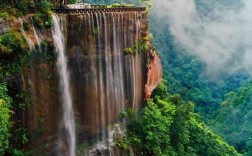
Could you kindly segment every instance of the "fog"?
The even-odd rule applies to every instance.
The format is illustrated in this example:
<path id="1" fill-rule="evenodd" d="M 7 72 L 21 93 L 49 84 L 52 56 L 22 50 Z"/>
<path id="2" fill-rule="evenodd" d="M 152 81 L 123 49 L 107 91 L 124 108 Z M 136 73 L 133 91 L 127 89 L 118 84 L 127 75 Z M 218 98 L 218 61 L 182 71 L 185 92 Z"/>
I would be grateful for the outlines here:
<path id="1" fill-rule="evenodd" d="M 184 48 L 189 52 L 197 56 L 205 62 L 207 66 L 206 71 L 210 74 L 216 74 L 220 73 L 225 74 L 231 74 L 240 70 L 247 70 L 252 76 L 252 1 L 250 0 L 208 0 L 198 0 L 196 4 L 196 0 L 152 0 L 152 13 L 154 16 L 158 16 L 164 19 L 168 22 L 167 28 L 175 38 L 176 43 Z"/>

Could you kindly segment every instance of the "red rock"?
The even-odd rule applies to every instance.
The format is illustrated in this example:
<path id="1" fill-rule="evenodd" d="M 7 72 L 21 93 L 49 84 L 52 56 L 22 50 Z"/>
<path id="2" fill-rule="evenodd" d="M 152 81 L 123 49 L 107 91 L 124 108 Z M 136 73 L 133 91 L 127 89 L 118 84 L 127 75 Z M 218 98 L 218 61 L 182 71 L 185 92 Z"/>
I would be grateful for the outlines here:
<path id="1" fill-rule="evenodd" d="M 145 99 L 147 99 L 151 97 L 151 95 L 152 91 L 156 88 L 162 79 L 162 68 L 161 61 L 158 55 L 155 53 L 152 57 L 149 64 L 147 75 L 147 81 L 145 85 Z"/>

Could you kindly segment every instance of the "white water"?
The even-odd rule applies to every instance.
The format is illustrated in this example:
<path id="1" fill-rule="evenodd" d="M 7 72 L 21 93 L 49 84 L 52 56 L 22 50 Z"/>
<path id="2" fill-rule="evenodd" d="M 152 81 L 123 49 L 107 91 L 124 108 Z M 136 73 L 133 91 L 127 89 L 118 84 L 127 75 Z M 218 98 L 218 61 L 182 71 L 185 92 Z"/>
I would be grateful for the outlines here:
<path id="1" fill-rule="evenodd" d="M 23 22 L 21 18 L 19 18 L 19 19 L 21 26 L 21 31 L 26 40 L 26 41 L 28 44 L 30 51 L 32 51 L 36 48 L 35 47 L 32 41 L 30 41 L 32 40 L 28 38 L 25 31 L 23 26 Z"/>
<path id="2" fill-rule="evenodd" d="M 69 77 L 69 73 L 67 67 L 67 59 L 65 55 L 65 50 L 64 37 L 61 31 L 60 26 L 60 20 L 59 16 L 55 15 L 52 15 L 53 23 L 53 31 L 52 29 L 53 38 L 56 50 L 58 54 L 57 63 L 57 68 L 60 78 L 61 95 L 61 99 L 63 106 L 63 128 L 64 128 L 66 132 L 65 136 L 64 136 L 68 144 L 69 148 L 69 156 L 75 156 L 75 148 L 76 144 L 75 131 L 75 122 L 73 109 L 71 96 L 70 91 L 70 87 L 69 83 L 70 83 Z"/>
<path id="3" fill-rule="evenodd" d="M 105 98 L 103 93 L 104 87 L 102 72 L 103 72 L 102 67 L 102 57 L 98 57 L 99 61 L 98 60 L 99 64 L 99 73 L 98 77 L 99 81 L 99 90 L 98 95 L 102 96 L 100 98 L 99 104 L 100 102 L 101 108 L 101 119 L 97 123 L 99 126 L 99 122 L 102 124 L 103 125 L 105 125 L 106 114 L 105 109 Z M 101 45 L 101 38 L 99 37 L 101 32 L 100 24 L 102 23 L 101 19 L 101 15 L 99 13 L 95 13 L 97 28 L 98 44 L 99 45 Z M 102 140 L 105 140 L 106 138 L 106 133 L 105 135 L 106 129 L 105 131 L 105 126 L 102 127 L 102 135 L 101 133 Z M 101 53 L 101 46 L 98 46 L 98 52 Z"/>
<path id="4" fill-rule="evenodd" d="M 41 46 L 41 40 L 38 36 L 35 28 L 34 27 L 32 17 L 31 19 L 32 23 L 31 21 L 32 25 L 33 33 L 35 37 L 37 44 L 39 48 L 40 53 L 42 51 Z"/>

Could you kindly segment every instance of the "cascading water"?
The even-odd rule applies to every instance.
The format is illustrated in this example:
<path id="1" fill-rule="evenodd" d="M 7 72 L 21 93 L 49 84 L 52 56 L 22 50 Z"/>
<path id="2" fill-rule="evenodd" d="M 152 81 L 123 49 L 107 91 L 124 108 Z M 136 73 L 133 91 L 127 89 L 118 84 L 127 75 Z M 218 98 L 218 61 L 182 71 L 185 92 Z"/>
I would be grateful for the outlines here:
<path id="1" fill-rule="evenodd" d="M 30 51 L 34 50 L 35 48 L 35 47 L 32 41 L 30 41 L 32 40 L 28 38 L 24 29 L 23 22 L 23 21 L 20 17 L 19 19 L 21 26 L 21 31 L 26 40 L 26 41 L 28 44 Z"/>
<path id="2" fill-rule="evenodd" d="M 120 113 L 125 107 L 132 106 L 138 108 L 143 98 L 142 91 L 144 87 L 144 78 L 143 74 L 145 67 L 145 63 L 143 59 L 144 54 L 128 55 L 123 55 L 123 50 L 136 44 L 139 38 L 141 27 L 139 23 L 141 19 L 139 13 L 129 12 L 91 12 L 89 13 L 68 16 L 68 23 L 74 23 L 76 25 L 70 24 L 68 26 L 67 46 L 69 50 L 70 64 L 73 73 L 79 73 L 75 76 L 73 76 L 73 88 L 78 88 L 73 92 L 77 93 L 74 98 L 78 101 L 77 104 L 81 111 L 77 113 L 81 120 L 78 120 L 78 124 L 87 126 L 80 127 L 81 136 L 89 135 L 96 139 L 92 141 L 94 149 L 88 152 L 87 154 L 94 153 L 98 150 L 108 150 L 113 143 L 113 132 L 115 128 L 114 124 L 118 123 L 118 117 Z M 86 130 L 89 134 L 84 133 Z M 109 154 L 113 155 L 113 151 Z"/>
<path id="3" fill-rule="evenodd" d="M 33 23 L 33 19 L 31 17 L 31 22 L 34 36 L 35 36 L 36 41 L 40 52 L 42 51 L 41 46 L 41 39 L 39 38 Z"/>
<path id="4" fill-rule="evenodd" d="M 64 132 L 63 136 L 67 138 L 63 138 L 66 142 L 68 146 L 64 148 L 69 148 L 68 150 L 69 152 L 65 155 L 70 156 L 75 156 L 76 141 L 75 137 L 75 122 L 71 96 L 70 91 L 70 85 L 69 74 L 67 66 L 67 59 L 65 55 L 65 50 L 64 37 L 61 31 L 60 22 L 60 17 L 56 15 L 52 15 L 53 23 L 53 30 L 52 28 L 53 39 L 58 56 L 57 61 L 57 69 L 59 74 L 60 80 L 61 95 L 61 99 L 63 110 L 63 129 L 62 131 Z M 61 144 L 62 144 L 62 140 L 60 140 Z M 61 146 L 66 146 L 65 144 Z"/>

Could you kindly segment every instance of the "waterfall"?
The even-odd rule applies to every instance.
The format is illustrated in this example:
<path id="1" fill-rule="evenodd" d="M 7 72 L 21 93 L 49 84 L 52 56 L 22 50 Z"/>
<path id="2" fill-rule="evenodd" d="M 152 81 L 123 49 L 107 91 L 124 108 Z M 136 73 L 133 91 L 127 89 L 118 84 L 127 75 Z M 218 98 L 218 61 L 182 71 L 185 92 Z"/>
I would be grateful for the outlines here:
<path id="1" fill-rule="evenodd" d="M 103 93 L 102 93 L 104 89 L 103 76 L 102 69 L 102 57 L 97 57 L 99 58 L 98 63 L 99 63 L 98 68 L 99 73 L 98 76 L 98 81 L 99 87 L 98 85 L 99 90 L 98 95 L 100 95 L 100 99 L 99 104 L 100 102 L 101 108 L 100 106 L 101 117 L 100 121 L 96 122 L 99 124 L 101 123 L 103 126 L 105 123 L 105 118 L 106 120 L 105 113 L 105 98 Z M 98 52 L 100 54 L 102 49 L 101 48 L 100 44 L 101 46 L 101 38 L 99 36 L 101 32 L 101 27 L 100 29 L 101 21 L 101 17 L 100 13 L 95 13 L 96 22 L 97 28 L 98 44 Z M 102 133 L 101 137 L 103 141 L 104 140 L 106 139 L 106 135 L 105 133 L 106 131 L 104 125 L 102 128 Z"/>
<path id="2" fill-rule="evenodd" d="M 90 156 L 94 155 L 118 155 L 118 151 L 113 151 L 115 134 L 123 135 L 124 131 L 123 126 L 119 124 L 119 114 L 128 107 L 141 108 L 144 98 L 144 88 L 146 77 L 146 64 L 148 56 L 144 53 L 124 55 L 123 51 L 127 48 L 134 47 L 139 38 L 143 38 L 147 34 L 147 21 L 145 12 L 127 10 L 119 11 L 111 9 L 106 10 L 93 8 L 92 10 L 75 13 L 52 15 L 52 26 L 51 30 L 40 29 L 33 23 L 31 15 L 18 20 L 20 26 L 21 24 L 20 32 L 27 43 L 26 47 L 31 49 L 32 54 L 30 67 L 24 68 L 22 78 L 22 84 L 24 89 L 28 89 L 31 93 L 32 106 L 22 113 L 22 126 L 26 127 L 32 131 L 41 125 L 41 132 L 37 137 L 31 140 L 32 146 L 37 147 L 42 144 L 48 144 L 48 148 L 44 152 L 48 155 L 67 156 L 86 155 Z M 36 150 L 34 155 L 43 155 L 40 150 Z M 38 122 L 38 119 L 43 119 L 43 123 Z M 47 44 L 42 45 L 44 39 Z M 55 55 L 51 52 L 55 49 Z M 43 52 L 39 53 L 41 47 Z"/>
<path id="3" fill-rule="evenodd" d="M 52 15 L 53 23 L 53 30 L 52 28 L 53 39 L 58 56 L 57 57 L 57 69 L 59 74 L 60 80 L 61 95 L 61 99 L 63 110 L 63 130 L 65 139 L 66 139 L 69 150 L 69 154 L 65 154 L 71 156 L 75 156 L 75 146 L 76 142 L 75 135 L 75 122 L 71 96 L 70 91 L 70 85 L 69 74 L 67 66 L 67 59 L 65 55 L 65 50 L 64 37 L 61 31 L 60 26 L 60 21 L 61 23 L 59 16 L 55 15 Z"/>
<path id="4" fill-rule="evenodd" d="M 92 12 L 84 14 L 72 15 L 68 16 L 69 23 L 75 23 L 75 25 L 71 24 L 68 25 L 68 33 L 67 40 L 68 42 L 69 56 L 71 56 L 71 62 L 70 64 L 75 73 L 78 73 L 78 76 L 73 76 L 74 88 L 76 88 L 75 93 L 82 92 L 75 97 L 79 103 L 77 107 L 81 108 L 78 113 L 81 119 L 77 124 L 84 125 L 80 130 L 81 136 L 85 136 L 89 132 L 95 140 L 90 140 L 92 147 L 88 154 L 91 155 L 99 150 L 104 152 L 110 150 L 113 145 L 113 132 L 119 127 L 114 125 L 118 123 L 118 117 L 121 111 L 128 107 L 138 108 L 143 98 L 142 90 L 144 85 L 144 79 L 142 73 L 144 72 L 145 64 L 142 59 L 144 54 L 128 55 L 123 55 L 123 50 L 137 43 L 140 36 L 139 30 L 141 31 L 139 14 L 132 12 Z M 114 155 L 112 150 L 110 154 Z"/>
<path id="5" fill-rule="evenodd" d="M 31 22 L 34 36 L 35 36 L 36 41 L 39 48 L 40 53 L 42 51 L 41 46 L 41 41 L 37 34 L 36 30 L 33 23 L 33 19 L 31 17 Z"/>
<path id="6" fill-rule="evenodd" d="M 32 51 L 36 48 L 35 47 L 32 41 L 30 41 L 32 40 L 28 38 L 24 29 L 23 22 L 23 21 L 20 17 L 19 19 L 21 27 L 21 31 L 26 40 L 26 41 L 28 44 L 30 51 Z"/>

